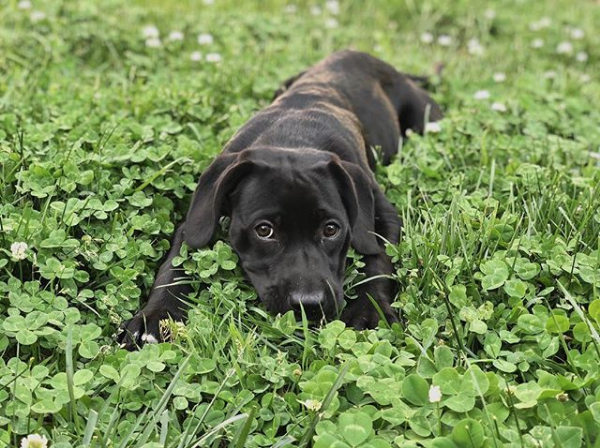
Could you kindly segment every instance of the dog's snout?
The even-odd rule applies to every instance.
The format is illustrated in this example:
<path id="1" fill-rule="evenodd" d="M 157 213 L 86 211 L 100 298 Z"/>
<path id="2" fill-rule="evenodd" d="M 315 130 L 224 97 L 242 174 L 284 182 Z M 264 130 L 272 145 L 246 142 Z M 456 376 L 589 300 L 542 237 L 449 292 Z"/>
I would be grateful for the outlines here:
<path id="1" fill-rule="evenodd" d="M 317 292 L 306 293 L 300 292 L 295 292 L 291 294 L 289 299 L 290 305 L 295 311 L 299 311 L 303 308 L 308 316 L 313 316 L 319 314 L 321 314 L 325 305 L 326 295 L 323 291 L 319 291 Z"/>

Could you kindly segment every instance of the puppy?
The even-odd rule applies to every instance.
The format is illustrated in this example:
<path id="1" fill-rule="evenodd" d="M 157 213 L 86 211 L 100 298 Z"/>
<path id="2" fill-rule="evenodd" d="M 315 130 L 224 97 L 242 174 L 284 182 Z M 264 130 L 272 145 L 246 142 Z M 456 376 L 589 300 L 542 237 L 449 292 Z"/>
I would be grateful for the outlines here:
<path id="1" fill-rule="evenodd" d="M 402 225 L 397 213 L 376 183 L 372 172 L 376 162 L 372 148 L 379 147 L 384 165 L 396 154 L 400 138 L 409 129 L 422 134 L 426 122 L 440 119 L 442 114 L 437 104 L 414 82 L 417 78 L 400 73 L 387 63 L 359 51 L 341 51 L 330 56 L 313 67 L 286 81 L 276 93 L 272 103 L 249 120 L 225 146 L 221 155 L 202 173 L 185 220 L 176 230 L 169 253 L 159 269 L 147 305 L 125 324 L 119 339 L 124 347 L 131 349 L 144 343 L 161 340 L 159 322 L 168 317 L 181 321 L 186 313 L 182 298 L 192 291 L 191 285 L 175 284 L 181 273 L 172 268 L 172 259 L 179 255 L 183 243 L 194 249 L 205 247 L 213 241 L 221 216 L 230 216 L 229 240 L 239 257 L 241 266 L 268 310 L 274 314 L 294 310 L 299 316 L 302 308 L 310 320 L 333 319 L 341 314 L 341 319 L 356 329 L 374 328 L 381 316 L 369 298 L 373 298 L 389 322 L 398 320 L 390 305 L 396 293 L 394 282 L 387 278 L 394 270 L 384 248 L 384 240 L 396 245 Z M 345 306 L 342 287 L 347 253 L 350 246 L 363 256 L 365 276 L 378 277 L 357 287 L 358 297 Z"/>

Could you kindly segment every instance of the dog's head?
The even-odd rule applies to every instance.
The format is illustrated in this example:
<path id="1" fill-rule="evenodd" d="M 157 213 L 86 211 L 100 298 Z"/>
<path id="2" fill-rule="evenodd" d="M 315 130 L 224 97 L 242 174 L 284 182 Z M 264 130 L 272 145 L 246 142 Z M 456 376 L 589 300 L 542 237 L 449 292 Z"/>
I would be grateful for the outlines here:
<path id="1" fill-rule="evenodd" d="M 241 266 L 256 289 L 260 298 L 272 313 L 282 313 L 292 309 L 299 313 L 302 307 L 310 320 L 335 317 L 343 304 L 342 286 L 347 251 L 350 244 L 362 255 L 379 254 L 380 248 L 374 234 L 374 211 L 373 180 L 358 165 L 342 161 L 332 153 L 307 149 L 302 151 L 271 148 L 252 148 L 238 153 L 220 155 L 202 175 L 190 206 L 185 225 L 185 242 L 194 249 L 206 246 L 214 238 L 220 216 L 227 215 L 231 217 L 230 240 L 241 261 Z"/>

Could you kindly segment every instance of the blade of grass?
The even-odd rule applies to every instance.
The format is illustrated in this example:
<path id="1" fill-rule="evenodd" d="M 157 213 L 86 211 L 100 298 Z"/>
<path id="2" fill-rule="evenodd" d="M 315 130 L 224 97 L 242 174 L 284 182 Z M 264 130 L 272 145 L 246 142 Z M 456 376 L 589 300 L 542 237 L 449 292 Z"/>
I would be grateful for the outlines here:
<path id="1" fill-rule="evenodd" d="M 341 386 L 345 376 L 350 366 L 350 363 L 346 362 L 337 377 L 325 398 L 318 413 L 315 414 L 303 436 L 299 443 L 298 447 L 308 447 L 313 436 L 316 426 L 331 403 L 337 391 Z"/>
<path id="2" fill-rule="evenodd" d="M 227 419 L 224 421 L 217 425 L 204 435 L 194 444 L 189 448 L 197 448 L 201 446 L 205 443 L 208 442 L 211 437 L 215 435 L 223 429 L 229 425 L 248 417 L 248 414 L 240 414 Z"/>
<path id="3" fill-rule="evenodd" d="M 65 356 L 66 358 L 66 369 L 67 385 L 70 402 L 70 419 L 76 423 L 74 424 L 79 434 L 81 431 L 81 426 L 77 411 L 74 390 L 74 385 L 73 378 L 74 374 L 73 359 L 73 328 L 71 325 L 68 330 Z"/>
<path id="4" fill-rule="evenodd" d="M 152 433 L 156 428 L 158 424 L 156 417 L 163 414 L 179 378 L 189 362 L 190 356 L 184 359 L 184 360 L 175 374 L 168 388 L 166 389 L 158 403 L 156 408 L 152 412 L 152 416 L 146 424 L 141 434 L 136 442 L 138 446 L 141 446 L 147 442 Z"/>
<path id="5" fill-rule="evenodd" d="M 594 346 L 599 358 L 600 358 L 600 335 L 596 330 L 594 326 L 589 320 L 581 308 L 566 289 L 560 281 L 557 281 L 558 284 L 565 297 L 573 307 L 576 311 L 578 315 L 587 326 L 589 330 L 592 337 L 592 342 Z"/>
<path id="6" fill-rule="evenodd" d="M 251 410 L 246 421 L 238 433 L 237 438 L 237 442 L 230 444 L 231 448 L 244 448 L 245 445 L 250 433 L 252 423 L 256 414 L 257 408 L 255 405 Z"/>
<path id="7" fill-rule="evenodd" d="M 163 446 L 164 447 L 165 446 L 168 433 L 169 419 L 169 412 L 170 411 L 166 410 L 162 413 L 160 421 L 161 425 L 159 444 Z"/>
<path id="8" fill-rule="evenodd" d="M 136 431 L 140 426 L 145 419 L 148 412 L 149 408 L 146 408 L 138 417 L 135 422 L 130 429 L 126 436 L 122 439 L 121 444 L 117 447 L 120 448 L 125 448 L 133 436 Z"/>
<path id="9" fill-rule="evenodd" d="M 176 448 L 183 448 L 188 442 L 189 438 L 193 435 L 197 433 L 204 421 L 209 412 L 216 401 L 218 396 L 225 387 L 226 383 L 235 371 L 233 369 L 228 372 L 215 393 L 213 397 L 204 411 L 194 429 L 190 432 L 191 424 L 181 436 L 180 442 Z"/>
<path id="10" fill-rule="evenodd" d="M 90 443 L 92 439 L 93 435 L 98 419 L 98 413 L 92 409 L 89 414 L 87 423 L 84 432 L 84 436 L 82 442 L 82 446 L 87 447 Z"/>
<path id="11" fill-rule="evenodd" d="M 184 160 L 191 162 L 190 160 L 185 157 L 179 157 L 166 165 L 158 171 L 154 173 L 151 177 L 134 190 L 135 193 L 141 191 L 149 185 L 156 179 L 162 175 L 170 168 L 174 165 Z"/>
<path id="12" fill-rule="evenodd" d="M 297 440 L 293 437 L 288 435 L 283 437 L 275 444 L 274 444 L 272 448 L 280 448 L 285 446 L 291 444 Z"/>

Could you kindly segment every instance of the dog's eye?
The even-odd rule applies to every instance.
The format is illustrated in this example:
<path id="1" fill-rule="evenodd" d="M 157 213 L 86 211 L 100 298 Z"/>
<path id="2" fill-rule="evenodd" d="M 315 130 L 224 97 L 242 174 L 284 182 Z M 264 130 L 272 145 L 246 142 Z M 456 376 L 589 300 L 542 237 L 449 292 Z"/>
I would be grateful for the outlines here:
<path id="1" fill-rule="evenodd" d="M 332 238 L 336 236 L 341 228 L 335 223 L 329 223 L 324 227 L 323 232 L 324 237 L 328 238 Z"/>
<path id="2" fill-rule="evenodd" d="M 259 238 L 264 239 L 269 239 L 273 237 L 274 231 L 273 227 L 268 223 L 260 223 L 255 227 L 255 231 Z"/>

